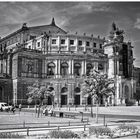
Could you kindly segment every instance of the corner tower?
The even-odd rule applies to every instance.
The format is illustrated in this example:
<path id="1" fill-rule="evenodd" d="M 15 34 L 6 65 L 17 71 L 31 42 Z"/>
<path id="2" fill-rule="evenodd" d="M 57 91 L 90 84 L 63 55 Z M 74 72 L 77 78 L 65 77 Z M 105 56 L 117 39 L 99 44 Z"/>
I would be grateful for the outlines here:
<path id="1" fill-rule="evenodd" d="M 110 101 L 112 101 L 112 104 L 117 105 L 121 104 L 122 105 L 128 105 L 133 104 L 134 100 L 133 99 L 133 93 L 134 93 L 136 89 L 135 85 L 135 81 L 133 79 L 133 47 L 131 44 L 131 42 L 125 42 L 124 39 L 124 31 L 119 29 L 114 22 L 112 25 L 112 29 L 108 38 L 104 45 L 105 53 L 106 54 L 108 55 L 108 75 L 111 79 L 111 77 L 115 79 L 115 92 L 113 96 L 111 97 Z"/>

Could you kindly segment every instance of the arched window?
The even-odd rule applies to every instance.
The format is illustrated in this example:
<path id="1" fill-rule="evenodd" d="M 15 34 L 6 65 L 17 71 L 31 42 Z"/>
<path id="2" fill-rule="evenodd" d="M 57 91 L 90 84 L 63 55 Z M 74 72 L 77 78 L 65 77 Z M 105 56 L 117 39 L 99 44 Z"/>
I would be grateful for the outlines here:
<path id="1" fill-rule="evenodd" d="M 124 96 L 125 98 L 129 98 L 129 88 L 126 84 L 125 87 L 125 91 Z"/>
<path id="2" fill-rule="evenodd" d="M 67 105 L 67 96 L 68 88 L 67 87 L 63 87 L 61 90 L 61 105 Z"/>
<path id="3" fill-rule="evenodd" d="M 65 62 L 61 64 L 61 74 L 62 76 L 66 76 L 68 73 L 68 64 Z"/>
<path id="4" fill-rule="evenodd" d="M 74 75 L 79 76 L 80 76 L 81 65 L 79 63 L 75 63 L 74 66 Z"/>
<path id="5" fill-rule="evenodd" d="M 87 70 L 86 75 L 89 75 L 90 72 L 93 67 L 92 68 L 92 64 L 88 63 L 87 66 Z"/>
<path id="6" fill-rule="evenodd" d="M 61 90 L 61 93 L 64 93 L 68 91 L 67 87 L 63 87 Z"/>
<path id="7" fill-rule="evenodd" d="M 47 75 L 54 75 L 55 68 L 55 64 L 51 62 L 51 63 L 48 64 Z"/>
<path id="8" fill-rule="evenodd" d="M 74 89 L 75 93 L 79 93 L 80 92 L 80 88 L 78 87 L 77 87 Z"/>

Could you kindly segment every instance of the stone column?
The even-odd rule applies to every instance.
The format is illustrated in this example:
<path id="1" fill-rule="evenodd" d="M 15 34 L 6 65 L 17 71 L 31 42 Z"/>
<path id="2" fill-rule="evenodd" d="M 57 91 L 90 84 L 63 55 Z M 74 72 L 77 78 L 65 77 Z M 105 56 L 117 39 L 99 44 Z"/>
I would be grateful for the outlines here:
<path id="1" fill-rule="evenodd" d="M 55 66 L 55 75 L 56 79 L 58 76 L 57 72 L 59 71 L 57 70 L 58 68 L 57 69 L 58 65 L 57 60 L 54 60 Z"/>
<path id="2" fill-rule="evenodd" d="M 69 67 L 68 70 L 68 76 L 70 77 L 71 76 L 71 72 L 72 68 L 71 69 L 72 64 L 71 66 L 72 61 L 70 59 L 68 62 Z"/>
<path id="3" fill-rule="evenodd" d="M 48 49 L 47 48 L 48 52 L 46 53 L 51 52 L 51 46 L 52 38 L 50 37 L 48 41 L 48 47 L 47 45 Z"/>
<path id="4" fill-rule="evenodd" d="M 58 59 L 57 62 L 58 64 L 57 65 L 58 77 L 59 79 L 61 77 L 60 73 L 61 65 L 60 59 Z"/>
<path id="5" fill-rule="evenodd" d="M 68 96 L 68 105 L 69 103 L 72 104 L 73 97 L 72 88 L 72 83 L 68 83 L 68 93 L 69 91 Z"/>
<path id="6" fill-rule="evenodd" d="M 109 78 L 114 77 L 114 62 L 112 58 L 111 59 L 110 57 L 109 62 L 108 75 Z"/>
<path id="7" fill-rule="evenodd" d="M 54 103 L 57 103 L 58 106 L 59 102 L 59 96 L 58 83 L 55 83 L 54 86 L 55 94 L 54 99 Z"/>
<path id="8" fill-rule="evenodd" d="M 81 70 L 81 75 L 83 75 L 85 71 L 84 68 L 85 68 L 84 63 L 84 61 L 82 61 Z"/>
<path id="9" fill-rule="evenodd" d="M 61 39 L 59 35 L 58 38 L 58 50 L 61 50 Z"/>
<path id="10" fill-rule="evenodd" d="M 68 36 L 67 39 L 67 51 L 70 51 L 70 41 L 68 40 L 70 40 Z"/>
<path id="11" fill-rule="evenodd" d="M 10 62 L 11 64 L 10 59 L 10 55 L 8 55 L 7 62 L 7 74 L 10 74 Z"/>
<path id="12" fill-rule="evenodd" d="M 18 86 L 17 81 L 18 83 L 17 79 L 14 79 L 13 82 L 13 101 L 14 105 L 17 104 L 17 94 L 18 88 L 17 90 Z"/>
<path id="13" fill-rule="evenodd" d="M 84 74 L 86 74 L 87 70 L 87 66 L 86 68 L 87 63 L 85 59 L 84 61 Z"/>
<path id="14" fill-rule="evenodd" d="M 71 70 L 72 78 L 74 78 L 74 60 L 72 58 L 71 63 L 71 67 L 72 65 Z"/>
<path id="15" fill-rule="evenodd" d="M 116 71 L 117 76 L 119 73 L 119 61 L 117 60 L 116 64 L 117 62 L 117 71 L 116 69 L 117 73 Z"/>

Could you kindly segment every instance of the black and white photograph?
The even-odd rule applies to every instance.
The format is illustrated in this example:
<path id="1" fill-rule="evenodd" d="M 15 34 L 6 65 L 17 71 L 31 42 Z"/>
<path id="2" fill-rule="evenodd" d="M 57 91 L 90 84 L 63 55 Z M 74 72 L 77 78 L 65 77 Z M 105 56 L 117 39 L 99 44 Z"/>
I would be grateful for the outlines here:
<path id="1" fill-rule="evenodd" d="M 0 139 L 140 139 L 140 1 L 56 1 L 0 1 Z"/>

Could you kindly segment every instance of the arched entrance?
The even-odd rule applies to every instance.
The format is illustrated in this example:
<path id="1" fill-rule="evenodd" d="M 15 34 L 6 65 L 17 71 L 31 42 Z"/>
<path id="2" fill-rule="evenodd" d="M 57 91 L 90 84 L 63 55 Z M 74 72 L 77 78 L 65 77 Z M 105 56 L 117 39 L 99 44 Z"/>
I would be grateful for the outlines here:
<path id="1" fill-rule="evenodd" d="M 74 105 L 80 105 L 80 88 L 78 87 L 76 87 L 75 90 L 74 103 Z"/>
<path id="2" fill-rule="evenodd" d="M 127 104 L 129 101 L 129 89 L 128 85 L 125 85 L 124 90 L 125 103 Z"/>
<path id="3" fill-rule="evenodd" d="M 91 96 L 88 96 L 87 100 L 87 104 L 90 105 L 91 105 Z"/>
<path id="4" fill-rule="evenodd" d="M 3 97 L 3 90 L 1 86 L 0 88 L 0 101 L 2 101 Z"/>
<path id="5" fill-rule="evenodd" d="M 68 91 L 67 87 L 63 87 L 61 90 L 61 105 L 67 105 L 67 91 Z"/>

